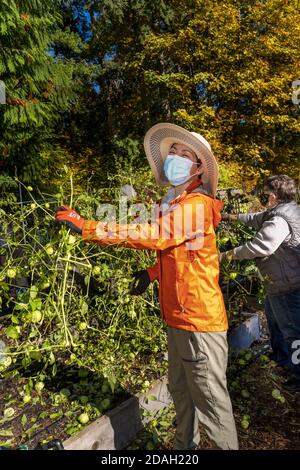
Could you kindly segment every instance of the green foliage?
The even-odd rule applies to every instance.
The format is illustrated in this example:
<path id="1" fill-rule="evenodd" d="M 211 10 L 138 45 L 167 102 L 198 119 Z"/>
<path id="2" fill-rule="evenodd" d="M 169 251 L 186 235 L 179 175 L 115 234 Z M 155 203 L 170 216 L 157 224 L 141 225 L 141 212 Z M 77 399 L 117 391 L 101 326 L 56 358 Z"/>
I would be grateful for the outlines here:
<path id="1" fill-rule="evenodd" d="M 56 55 L 55 50 L 62 41 L 62 35 L 66 39 L 64 32 L 59 33 L 62 26 L 61 1 L 44 2 L 40 0 L 18 2 L 3 0 L 0 5 L 1 26 L 0 31 L 1 48 L 0 53 L 0 79 L 4 82 L 6 89 L 6 104 L 0 106 L 0 154 L 4 169 L 14 174 L 16 170 L 25 181 L 37 180 L 45 165 L 41 156 L 41 152 L 53 144 L 55 126 L 61 117 L 61 113 L 66 111 L 75 99 L 75 84 L 74 78 L 75 62 L 60 54 Z M 68 42 L 77 51 L 79 39 L 78 35 L 69 33 Z"/>
<path id="2" fill-rule="evenodd" d="M 115 160 L 131 161 L 130 153 L 141 154 L 135 161 L 139 167 L 147 165 L 142 146 L 142 138 L 149 127 L 159 121 L 170 121 L 200 132 L 209 140 L 217 157 L 224 165 L 235 164 L 244 171 L 238 172 L 253 185 L 259 179 L 271 173 L 284 172 L 298 178 L 300 148 L 299 107 L 292 102 L 292 83 L 298 78 L 295 74 L 299 67 L 298 51 L 300 14 L 297 1 L 273 0 L 230 1 L 221 4 L 216 0 L 209 2 L 202 0 L 154 0 L 117 0 L 78 0 L 46 2 L 36 1 L 3 1 L 0 6 L 1 26 L 0 79 L 6 84 L 7 104 L 0 107 L 0 152 L 5 170 L 14 175 L 16 166 L 19 175 L 28 179 L 41 179 L 43 172 L 50 174 L 51 158 L 65 151 L 79 171 L 87 172 L 104 187 L 108 174 L 116 173 Z"/>
<path id="3" fill-rule="evenodd" d="M 133 297 L 129 295 L 132 272 L 154 263 L 152 254 L 116 248 L 100 248 L 92 244 L 84 244 L 64 227 L 59 230 L 54 226 L 51 208 L 67 201 L 69 194 L 65 191 L 53 196 L 50 204 L 39 195 L 39 202 L 34 198 L 32 188 L 27 188 L 26 197 L 33 201 L 22 207 L 7 199 L 7 204 L 0 212 L 1 237 L 6 243 L 1 249 L 0 286 L 3 320 L 0 327 L 0 336 L 7 346 L 6 355 L 10 360 L 0 364 L 3 373 L 11 364 L 20 363 L 26 368 L 34 361 L 39 362 L 55 375 L 61 356 L 66 362 L 105 376 L 113 392 L 118 381 L 135 382 L 127 368 L 136 361 L 136 357 L 165 349 L 165 330 L 160 318 L 154 286 L 142 297 Z M 71 194 L 71 203 L 87 218 L 95 218 L 96 205 L 92 206 L 89 196 Z M 146 367 L 158 367 L 150 361 Z M 145 380 L 143 371 L 138 379 Z"/>
<path id="4" fill-rule="evenodd" d="M 209 140 L 216 155 L 225 165 L 234 161 L 242 166 L 245 178 L 255 181 L 271 173 L 286 172 L 297 178 L 300 151 L 299 107 L 292 103 L 292 82 L 298 78 L 295 74 L 299 67 L 299 56 L 296 45 L 300 39 L 299 25 L 300 17 L 298 1 L 272 0 L 265 1 L 253 0 L 246 2 L 232 0 L 224 3 L 216 1 L 192 0 L 163 2 L 129 1 L 124 0 L 116 2 L 104 1 L 90 2 L 86 7 L 92 18 L 92 36 L 86 53 L 91 61 L 97 56 L 102 66 L 97 81 L 101 91 L 97 94 L 91 92 L 82 122 L 87 129 L 80 128 L 89 138 L 89 142 L 101 141 L 101 151 L 107 154 L 111 153 L 112 141 L 130 138 L 141 141 L 147 129 L 157 121 L 171 121 L 200 132 Z"/>

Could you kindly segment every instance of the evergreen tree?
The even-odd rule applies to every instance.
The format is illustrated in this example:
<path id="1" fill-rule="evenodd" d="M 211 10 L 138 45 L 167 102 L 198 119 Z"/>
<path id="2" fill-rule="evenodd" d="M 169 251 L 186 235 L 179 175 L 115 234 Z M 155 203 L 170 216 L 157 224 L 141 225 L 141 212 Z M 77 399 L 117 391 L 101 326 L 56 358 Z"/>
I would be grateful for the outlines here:
<path id="1" fill-rule="evenodd" d="M 72 116 L 69 129 L 71 151 L 78 151 L 81 146 L 88 146 L 87 152 L 91 155 L 89 161 L 95 171 L 99 182 L 99 167 L 104 178 L 108 171 L 113 172 L 114 168 L 108 155 L 117 154 L 119 158 L 128 158 L 140 155 L 142 141 L 141 137 L 153 120 L 148 109 L 155 111 L 158 120 L 161 114 L 157 108 L 160 99 L 159 92 L 153 93 L 145 82 L 140 62 L 143 58 L 143 53 L 147 36 L 168 30 L 170 22 L 173 17 L 173 9 L 166 0 L 115 0 L 98 0 L 87 2 L 83 0 L 73 0 L 70 6 L 72 13 L 67 16 L 72 19 L 73 27 L 89 45 L 81 57 L 89 63 L 94 64 L 98 67 L 98 74 L 93 81 L 87 84 L 84 94 L 80 96 L 81 105 L 77 109 L 77 117 Z M 106 163 L 110 161 L 110 169 Z M 144 160 L 139 159 L 143 165 Z"/>
<path id="2" fill-rule="evenodd" d="M 55 125 L 63 118 L 63 114 L 71 105 L 75 97 L 73 75 L 75 62 L 67 59 L 62 53 L 56 54 L 55 43 L 74 45 L 75 37 L 67 37 L 61 29 L 62 23 L 61 0 L 54 0 L 47 2 L 40 0 L 2 0 L 0 4 L 0 79 L 4 82 L 6 89 L 6 105 L 0 105 L 0 157 L 3 170 L 14 174 L 16 170 L 20 176 L 26 181 L 39 178 L 43 167 L 43 153 L 55 146 Z"/>
<path id="3" fill-rule="evenodd" d="M 104 181 L 107 173 L 115 171 L 110 156 L 117 154 L 119 160 L 139 157 L 142 147 L 142 138 L 149 127 L 157 122 L 170 121 L 200 132 L 211 142 L 215 154 L 221 161 L 241 163 L 248 178 L 282 171 L 298 177 L 300 146 L 299 106 L 292 102 L 292 84 L 299 76 L 300 13 L 297 0 L 228 0 L 222 3 L 216 0 L 77 0 L 44 2 L 40 0 L 3 0 L 0 5 L 0 78 L 6 85 L 7 105 L 0 105 L 0 151 L 2 166 L 13 174 L 15 169 L 29 179 L 40 174 L 41 167 L 57 149 L 63 152 L 97 176 L 101 173 Z M 135 162 L 144 166 L 145 160 L 136 158 Z"/>

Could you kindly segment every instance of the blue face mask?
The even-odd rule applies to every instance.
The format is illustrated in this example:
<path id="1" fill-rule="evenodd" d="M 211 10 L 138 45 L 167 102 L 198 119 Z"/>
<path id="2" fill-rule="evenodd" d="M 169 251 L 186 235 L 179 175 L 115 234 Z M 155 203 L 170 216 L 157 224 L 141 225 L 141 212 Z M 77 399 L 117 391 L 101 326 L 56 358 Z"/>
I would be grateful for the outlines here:
<path id="1" fill-rule="evenodd" d="M 190 172 L 192 165 L 198 165 L 187 158 L 182 157 L 178 155 L 173 154 L 167 156 L 164 162 L 164 171 L 167 178 L 172 186 L 177 186 L 183 184 L 188 181 L 192 177 L 197 173 L 191 175 Z"/>

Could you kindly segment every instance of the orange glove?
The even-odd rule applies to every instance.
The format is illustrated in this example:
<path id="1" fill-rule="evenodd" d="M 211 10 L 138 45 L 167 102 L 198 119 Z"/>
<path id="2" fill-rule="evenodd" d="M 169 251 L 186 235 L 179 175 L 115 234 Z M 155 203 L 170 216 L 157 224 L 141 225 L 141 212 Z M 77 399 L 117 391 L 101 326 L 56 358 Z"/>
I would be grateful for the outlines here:
<path id="1" fill-rule="evenodd" d="M 80 234 L 82 234 L 82 230 L 85 219 L 83 218 L 71 208 L 67 206 L 61 206 L 55 210 L 55 219 L 58 225 L 65 225 L 67 226 L 76 232 Z"/>

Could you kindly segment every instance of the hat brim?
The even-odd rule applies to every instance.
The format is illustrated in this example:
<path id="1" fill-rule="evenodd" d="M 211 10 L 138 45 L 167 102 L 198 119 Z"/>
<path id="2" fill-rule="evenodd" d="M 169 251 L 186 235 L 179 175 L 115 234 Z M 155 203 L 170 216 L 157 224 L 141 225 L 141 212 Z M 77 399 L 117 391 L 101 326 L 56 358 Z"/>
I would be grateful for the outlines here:
<path id="1" fill-rule="evenodd" d="M 204 171 L 201 177 L 203 188 L 210 195 L 215 196 L 217 190 L 218 174 L 218 166 L 215 158 L 213 154 L 206 146 L 206 145 L 190 132 L 179 126 L 168 123 L 159 123 L 150 128 L 146 134 L 144 140 L 144 146 L 146 155 L 155 178 L 158 185 L 163 186 L 169 186 L 170 184 L 164 173 L 164 161 L 169 153 L 170 148 L 173 143 L 185 144 L 194 151 L 203 164 Z"/>

